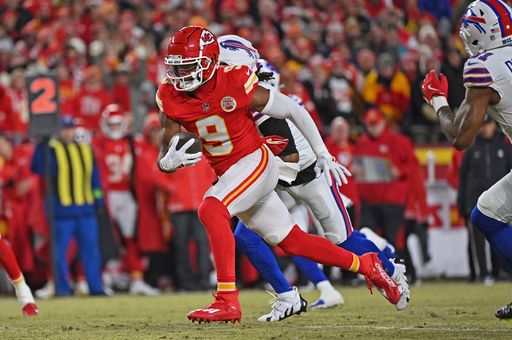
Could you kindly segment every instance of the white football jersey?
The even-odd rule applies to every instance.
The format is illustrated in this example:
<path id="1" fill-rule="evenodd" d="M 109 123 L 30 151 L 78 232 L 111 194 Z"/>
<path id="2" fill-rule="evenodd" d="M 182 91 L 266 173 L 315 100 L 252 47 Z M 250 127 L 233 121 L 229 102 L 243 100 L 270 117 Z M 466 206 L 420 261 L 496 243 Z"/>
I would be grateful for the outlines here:
<path id="1" fill-rule="evenodd" d="M 467 60 L 464 66 L 464 85 L 467 87 L 491 87 L 499 94 L 501 99 L 497 105 L 489 106 L 488 114 L 500 125 L 504 133 L 512 140 L 512 46 L 507 46 L 487 51 L 486 51 Z"/>
<path id="2" fill-rule="evenodd" d="M 295 144 L 297 150 L 299 154 L 299 171 L 303 170 L 312 164 L 316 161 L 316 156 L 313 151 L 308 141 L 301 132 L 291 120 L 287 119 L 286 120 L 292 134 Z M 253 117 L 255 121 L 257 126 L 258 126 L 270 117 L 258 112 L 254 112 Z M 299 105 L 303 106 L 302 100 L 298 97 L 294 95 L 289 96 L 296 101 Z M 265 86 L 267 89 L 276 91 L 271 87 Z"/>

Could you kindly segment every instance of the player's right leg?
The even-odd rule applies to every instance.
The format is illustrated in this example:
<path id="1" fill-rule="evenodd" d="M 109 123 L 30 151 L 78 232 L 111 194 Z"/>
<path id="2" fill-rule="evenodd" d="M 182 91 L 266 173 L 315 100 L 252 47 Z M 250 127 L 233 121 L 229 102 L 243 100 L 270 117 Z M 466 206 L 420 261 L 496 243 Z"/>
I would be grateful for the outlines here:
<path id="1" fill-rule="evenodd" d="M 251 263 L 265 280 L 273 287 L 276 293 L 271 301 L 272 305 L 271 312 L 260 317 L 258 321 L 270 322 L 279 321 L 296 314 L 300 314 L 306 311 L 307 306 L 307 302 L 301 297 L 296 288 L 291 286 L 282 272 L 273 253 L 267 245 L 259 235 L 245 226 L 240 220 L 234 233 L 237 248 L 247 256 Z"/>
<path id="2" fill-rule="evenodd" d="M 293 223 L 284 203 L 280 200 L 275 192 L 271 192 L 267 197 L 258 201 L 252 208 L 237 215 L 244 223 L 263 237 L 268 243 L 279 246 L 290 255 L 302 256 L 319 263 L 357 272 L 365 276 L 369 283 L 373 283 L 384 296 L 393 304 L 399 303 L 400 294 L 397 284 L 384 270 L 381 262 L 375 253 L 369 253 L 362 256 L 358 256 L 333 244 L 327 239 L 306 233 Z"/>
<path id="3" fill-rule="evenodd" d="M 476 227 L 480 230 L 489 242 L 495 251 L 502 259 L 508 267 L 512 269 L 512 206 L 510 203 L 512 199 L 512 172 L 504 177 L 481 195 L 479 198 L 476 206 L 471 213 L 471 220 Z"/>
<path id="4" fill-rule="evenodd" d="M 512 172 L 504 177 L 481 195 L 479 198 L 476 206 L 471 213 L 471 222 L 479 229 L 489 242 L 498 256 L 503 260 L 508 267 L 512 269 L 512 207 L 510 203 L 512 199 Z M 496 316 L 511 315 L 509 306 L 505 306 L 496 312 Z"/>
<path id="5" fill-rule="evenodd" d="M 344 303 L 344 300 L 342 296 L 333 286 L 325 274 L 315 262 L 300 256 L 295 256 L 291 258 L 301 273 L 303 273 L 309 281 L 311 281 L 320 292 L 320 297 L 311 304 L 311 309 L 321 309 L 334 307 Z M 277 191 L 278 195 L 283 201 L 287 207 L 291 215 L 293 220 L 303 231 L 308 232 L 309 230 L 309 213 L 307 207 L 303 204 L 297 204 L 296 200 L 286 191 Z M 294 202 L 292 207 L 288 201 Z"/>
<path id="6" fill-rule="evenodd" d="M 17 298 L 22 307 L 23 314 L 26 316 L 35 316 L 39 313 L 30 289 L 26 283 L 20 269 L 15 256 L 11 248 L 4 239 L 0 236 L 0 265 L 5 269 L 15 289 Z"/>
<path id="7" fill-rule="evenodd" d="M 198 215 L 207 232 L 217 272 L 217 291 L 214 295 L 215 300 L 210 306 L 190 312 L 187 317 L 193 321 L 205 322 L 220 321 L 241 321 L 241 309 L 238 299 L 238 293 L 235 282 L 235 243 L 231 227 L 231 217 L 236 214 L 252 207 L 255 203 L 268 195 L 276 186 L 278 179 L 278 168 L 269 149 L 263 146 L 254 152 L 244 157 L 230 167 L 207 192 L 204 199 L 199 208 Z"/>
<path id="8" fill-rule="evenodd" d="M 341 193 L 336 185 L 329 186 L 323 175 L 317 178 L 307 183 L 293 187 L 287 188 L 291 195 L 304 202 L 311 210 L 315 218 L 319 221 L 326 238 L 335 244 L 357 255 L 361 255 L 369 253 L 376 253 L 381 261 L 384 268 L 389 275 L 398 283 L 401 294 L 400 302 L 394 305 L 399 311 L 407 307 L 410 295 L 409 287 L 405 273 L 405 266 L 401 264 L 395 264 L 371 241 L 354 233 L 351 221 L 343 201 Z"/>

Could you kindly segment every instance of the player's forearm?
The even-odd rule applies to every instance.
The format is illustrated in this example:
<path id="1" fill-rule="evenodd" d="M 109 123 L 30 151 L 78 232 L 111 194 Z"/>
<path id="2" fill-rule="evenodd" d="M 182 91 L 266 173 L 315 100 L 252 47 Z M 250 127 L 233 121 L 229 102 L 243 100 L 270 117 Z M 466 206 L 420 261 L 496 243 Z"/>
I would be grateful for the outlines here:
<path id="1" fill-rule="evenodd" d="M 311 146 L 317 156 L 326 152 L 327 150 L 319 132 L 313 120 L 308 112 L 291 98 L 285 95 L 275 91 L 271 91 L 268 102 L 262 111 L 262 113 L 277 118 L 283 119 L 288 118 L 297 126 Z"/>
<path id="2" fill-rule="evenodd" d="M 441 128 L 450 143 L 458 149 L 462 150 L 468 147 L 472 141 L 472 136 L 469 135 L 468 130 L 472 118 L 473 112 L 471 105 L 463 102 L 456 115 L 448 106 L 442 106 L 437 112 Z"/>

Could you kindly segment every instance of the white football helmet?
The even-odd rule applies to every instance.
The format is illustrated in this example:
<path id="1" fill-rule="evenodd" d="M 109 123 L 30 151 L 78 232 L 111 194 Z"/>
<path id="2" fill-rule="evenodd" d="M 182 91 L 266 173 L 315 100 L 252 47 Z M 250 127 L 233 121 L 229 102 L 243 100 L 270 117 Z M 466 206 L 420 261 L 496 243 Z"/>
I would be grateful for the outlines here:
<path id="1" fill-rule="evenodd" d="M 225 35 L 218 38 L 219 48 L 220 46 L 219 62 L 231 65 L 248 65 L 254 72 L 256 69 L 256 65 L 259 58 L 259 54 L 256 48 L 254 48 L 251 42 L 237 35 Z"/>
<path id="2" fill-rule="evenodd" d="M 460 35 L 464 43 L 466 51 L 472 56 L 488 50 L 493 49 L 512 44 L 512 10 L 507 4 L 500 0 L 478 0 L 473 2 L 468 6 L 462 19 L 460 30 Z"/>
<path id="3" fill-rule="evenodd" d="M 101 130 L 106 137 L 113 140 L 119 140 L 126 136 L 128 132 L 129 128 L 129 122 L 127 118 L 126 113 L 122 110 L 120 106 L 116 104 L 108 104 L 100 116 L 100 126 Z"/>

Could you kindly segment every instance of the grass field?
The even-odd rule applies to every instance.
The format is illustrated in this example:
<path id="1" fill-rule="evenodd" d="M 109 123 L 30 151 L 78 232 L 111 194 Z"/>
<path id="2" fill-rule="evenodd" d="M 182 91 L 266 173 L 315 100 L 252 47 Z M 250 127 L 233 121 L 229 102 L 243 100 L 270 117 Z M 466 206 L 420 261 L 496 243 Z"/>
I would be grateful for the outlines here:
<path id="1" fill-rule="evenodd" d="M 12 298 L 0 298 L 0 339 L 139 339 L 215 339 L 219 338 L 242 339 L 279 339 L 359 338 L 364 339 L 382 338 L 433 339 L 439 338 L 490 339 L 512 339 L 512 322 L 498 321 L 493 315 L 496 308 L 512 300 L 512 284 L 497 284 L 491 287 L 461 283 L 435 282 L 413 288 L 411 305 L 404 312 L 398 312 L 375 291 L 372 297 L 364 287 L 342 289 L 346 302 L 343 307 L 319 311 L 313 311 L 276 323 L 262 323 L 255 321 L 257 317 L 269 311 L 267 301 L 270 296 L 263 291 L 243 290 L 240 295 L 244 311 L 242 324 L 193 324 L 186 319 L 187 311 L 204 306 L 212 300 L 207 293 L 170 294 L 158 297 L 134 297 L 122 295 L 111 298 L 70 298 L 39 301 L 40 316 L 36 318 L 22 318 L 17 302 Z M 303 294 L 310 303 L 317 297 L 317 292 Z"/>

